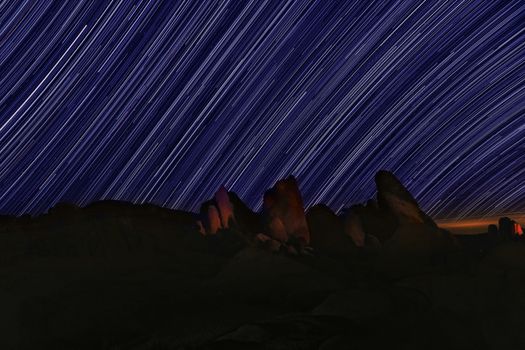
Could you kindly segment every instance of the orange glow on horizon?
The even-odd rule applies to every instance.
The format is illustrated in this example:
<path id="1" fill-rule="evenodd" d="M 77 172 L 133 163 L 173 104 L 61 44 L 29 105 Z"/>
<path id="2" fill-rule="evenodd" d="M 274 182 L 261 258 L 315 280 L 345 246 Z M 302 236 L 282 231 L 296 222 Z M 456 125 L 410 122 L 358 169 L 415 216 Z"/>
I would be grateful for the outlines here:
<path id="1" fill-rule="evenodd" d="M 497 216 L 481 218 L 469 218 L 454 220 L 455 219 L 439 220 L 435 220 L 438 226 L 457 234 L 471 234 L 488 232 L 488 225 L 492 224 L 497 225 L 500 217 L 508 217 L 517 222 L 515 223 L 514 232 L 519 235 L 523 235 L 523 229 L 519 223 L 525 222 L 525 213 L 512 213 L 510 214 L 504 214 Z"/>

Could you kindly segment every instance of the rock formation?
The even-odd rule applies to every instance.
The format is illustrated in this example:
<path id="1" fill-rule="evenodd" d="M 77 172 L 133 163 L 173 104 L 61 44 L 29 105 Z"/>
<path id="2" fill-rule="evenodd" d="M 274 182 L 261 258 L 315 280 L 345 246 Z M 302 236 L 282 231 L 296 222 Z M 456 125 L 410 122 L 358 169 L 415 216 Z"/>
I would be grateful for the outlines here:
<path id="1" fill-rule="evenodd" d="M 363 226 L 360 218 L 351 207 L 349 210 L 347 210 L 344 216 L 344 232 L 347 236 L 351 237 L 353 241 L 357 247 L 364 247 L 365 243 L 366 235 L 363 229 Z"/>
<path id="2" fill-rule="evenodd" d="M 377 192 L 377 201 L 373 199 L 368 200 L 365 205 L 361 204 L 353 205 L 342 214 L 338 216 L 325 205 L 313 206 L 305 216 L 303 201 L 296 179 L 292 176 L 279 181 L 270 189 L 265 192 L 262 213 L 254 213 L 235 193 L 229 192 L 223 186 L 218 190 L 213 199 L 203 204 L 201 208 L 201 218 L 202 226 L 198 228 L 207 235 L 215 235 L 219 230 L 232 229 L 249 241 L 272 251 L 288 251 L 291 255 L 305 251 L 304 247 L 309 245 L 329 255 L 341 255 L 350 254 L 357 249 L 367 247 L 381 248 L 383 244 L 395 238 L 395 242 L 402 240 L 393 246 L 401 246 L 406 239 L 406 232 L 426 232 L 433 237 L 442 235 L 433 220 L 421 210 L 416 200 L 394 175 L 387 171 L 379 171 L 376 176 Z M 503 220 L 504 231 L 513 224 Z M 421 240 L 429 244 L 436 240 Z"/>
<path id="3" fill-rule="evenodd" d="M 216 234 L 218 230 L 223 228 L 220 215 L 219 210 L 216 205 L 212 201 L 208 201 L 201 206 L 201 221 L 205 231 L 206 235 Z"/>
<path id="4" fill-rule="evenodd" d="M 215 194 L 213 199 L 202 204 L 200 212 L 201 217 L 200 224 L 204 229 L 206 235 L 211 234 L 216 234 L 219 229 L 227 229 L 236 224 L 234 209 L 234 204 L 232 203 L 230 194 L 224 186 L 221 186 Z"/>
<path id="5" fill-rule="evenodd" d="M 270 233 L 273 238 L 282 242 L 286 242 L 288 239 L 288 235 L 285 227 L 282 221 L 279 217 L 275 216 L 269 219 L 268 225 L 268 229 Z"/>
<path id="6" fill-rule="evenodd" d="M 264 228 L 262 223 L 261 216 L 250 209 L 235 193 L 230 191 L 228 194 L 229 200 L 232 205 L 233 213 L 234 220 L 233 221 L 236 229 L 248 235 L 255 235 L 262 232 Z"/>
<path id="7" fill-rule="evenodd" d="M 279 240 L 286 241 L 292 238 L 297 240 L 303 245 L 309 244 L 310 240 L 310 235 L 304 211 L 303 201 L 295 178 L 291 176 L 286 179 L 278 181 L 273 188 L 267 191 L 264 196 L 263 211 L 267 229 L 270 236 Z"/>
<path id="8" fill-rule="evenodd" d="M 522 236 L 523 234 L 523 229 L 521 225 L 516 222 L 514 225 L 514 231 L 517 236 Z"/>
<path id="9" fill-rule="evenodd" d="M 493 236 L 497 236 L 498 232 L 498 228 L 497 225 L 491 224 L 489 225 L 488 226 L 488 231 L 487 231 L 489 235 Z"/>
<path id="10" fill-rule="evenodd" d="M 325 205 L 315 205 L 306 212 L 306 217 L 310 233 L 310 245 L 316 250 L 322 251 L 330 255 L 346 255 L 349 251 L 357 249 L 350 236 L 345 235 L 343 227 L 343 219 L 335 214 L 330 208 Z"/>
<path id="11" fill-rule="evenodd" d="M 352 206 L 352 212 L 356 214 L 360 219 L 364 231 L 369 235 L 376 237 L 381 243 L 391 238 L 393 234 L 399 225 L 395 215 L 392 212 L 385 208 L 380 208 L 375 201 L 369 200 L 366 206 L 360 205 L 360 204 Z"/>
<path id="12" fill-rule="evenodd" d="M 223 228 L 230 228 L 230 220 L 234 220 L 233 207 L 229 197 L 228 192 L 224 186 L 221 186 L 214 196 L 215 201 L 219 212 L 222 225 Z"/>
<path id="13" fill-rule="evenodd" d="M 499 234 L 503 236 L 503 237 L 512 238 L 523 235 L 523 230 L 520 224 L 513 220 L 507 217 L 502 217 L 501 219 L 500 217 L 498 224 L 499 224 L 499 228 L 498 230 Z"/>
<path id="14" fill-rule="evenodd" d="M 433 220 L 421 210 L 417 202 L 407 189 L 402 184 L 391 172 L 381 170 L 376 175 L 375 179 L 377 187 L 377 194 L 379 207 L 387 209 L 394 214 L 400 224 L 407 223 L 424 224 L 437 227 Z"/>
<path id="15" fill-rule="evenodd" d="M 360 248 L 367 247 L 379 248 L 393 258 L 403 256 L 416 256 L 420 253 L 424 256 L 444 253 L 456 247 L 456 241 L 449 233 L 438 228 L 432 219 L 421 210 L 417 202 L 410 193 L 393 174 L 387 171 L 379 171 L 376 176 L 377 192 L 377 202 L 372 199 L 367 201 L 365 205 L 360 204 L 354 205 L 347 209 L 342 216 L 344 223 L 344 233 L 351 238 L 355 245 Z"/>

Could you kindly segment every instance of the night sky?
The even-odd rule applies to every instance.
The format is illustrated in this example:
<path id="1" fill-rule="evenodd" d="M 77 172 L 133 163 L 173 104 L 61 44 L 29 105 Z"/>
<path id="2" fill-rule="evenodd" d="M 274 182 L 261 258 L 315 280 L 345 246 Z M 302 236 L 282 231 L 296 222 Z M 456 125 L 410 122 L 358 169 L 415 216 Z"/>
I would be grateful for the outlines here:
<path id="1" fill-rule="evenodd" d="M 224 183 L 255 209 L 261 208 L 263 192 L 279 179 L 292 174 L 297 177 L 307 206 L 322 202 L 337 210 L 375 195 L 374 174 L 379 169 L 390 169 L 404 182 L 427 212 L 436 218 L 469 217 L 525 211 L 525 3 L 521 1 L 262 1 L 127 1 L 70 1 L 0 0 L 0 214 L 42 213 L 61 200 L 83 205 L 102 198 L 154 203 L 173 208 L 195 210 Z"/>

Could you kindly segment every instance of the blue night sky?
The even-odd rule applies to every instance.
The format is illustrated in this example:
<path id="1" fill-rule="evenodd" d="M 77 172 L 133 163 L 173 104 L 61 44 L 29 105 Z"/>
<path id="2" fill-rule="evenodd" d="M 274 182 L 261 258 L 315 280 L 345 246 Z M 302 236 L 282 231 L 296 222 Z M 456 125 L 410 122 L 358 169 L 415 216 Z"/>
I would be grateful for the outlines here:
<path id="1" fill-rule="evenodd" d="M 83 205 L 101 198 L 157 203 L 166 207 L 195 210 L 224 183 L 255 209 L 260 209 L 263 191 L 279 179 L 292 174 L 297 177 L 307 206 L 322 202 L 336 210 L 372 197 L 375 191 L 373 176 L 378 169 L 390 169 L 402 180 L 429 214 L 439 218 L 483 216 L 525 211 L 525 4 L 521 1 L 262 1 L 86 1 L 13 0 L 0 2 L 0 214 L 42 213 L 61 200 Z"/>

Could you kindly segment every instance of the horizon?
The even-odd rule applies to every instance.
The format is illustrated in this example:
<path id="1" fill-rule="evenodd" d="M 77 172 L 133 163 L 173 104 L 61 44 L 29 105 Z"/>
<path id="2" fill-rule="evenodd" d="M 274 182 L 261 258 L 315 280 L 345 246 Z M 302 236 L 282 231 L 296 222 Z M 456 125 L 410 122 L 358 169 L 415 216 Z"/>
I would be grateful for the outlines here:
<path id="1" fill-rule="evenodd" d="M 508 217 L 522 226 L 525 222 L 525 212 L 505 212 L 500 214 L 474 217 L 438 218 L 433 218 L 438 226 L 447 230 L 457 235 L 473 235 L 486 233 L 488 225 L 498 225 L 498 220 L 503 217 Z M 172 210 L 181 210 L 198 215 L 200 210 L 188 210 L 181 208 L 163 206 L 162 204 L 150 202 L 144 202 L 138 203 L 116 199 L 106 198 L 90 202 L 83 205 L 79 205 L 75 203 L 66 201 L 60 201 L 43 212 L 37 213 L 28 213 L 18 214 L 0 213 L 0 215 L 7 215 L 19 217 L 25 215 L 29 215 L 34 218 L 43 215 L 48 214 L 48 211 L 60 204 L 73 205 L 82 208 L 86 207 L 98 202 L 113 201 L 138 205 L 153 205 Z M 338 209 L 328 206 L 336 215 L 343 215 L 345 209 L 355 205 L 365 205 L 366 201 L 356 203 L 350 203 L 342 208 Z M 313 207 L 320 205 L 327 205 L 324 203 L 317 203 L 310 205 L 304 205 L 305 214 Z M 262 207 L 257 209 L 247 206 L 256 213 L 262 213 Z M 204 203 L 214 196 L 212 195 L 201 203 Z M 374 195 L 372 199 L 377 200 Z M 261 195 L 261 199 L 264 193 L 264 191 Z"/>

